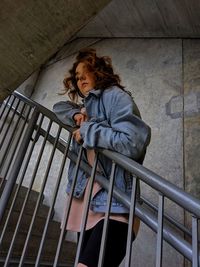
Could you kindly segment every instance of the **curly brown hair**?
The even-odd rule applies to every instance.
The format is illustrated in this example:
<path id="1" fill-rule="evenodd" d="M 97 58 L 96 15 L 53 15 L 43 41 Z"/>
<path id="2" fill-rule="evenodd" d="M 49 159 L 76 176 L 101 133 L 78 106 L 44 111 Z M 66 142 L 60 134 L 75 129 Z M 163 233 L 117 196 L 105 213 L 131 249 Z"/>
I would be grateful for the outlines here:
<path id="1" fill-rule="evenodd" d="M 115 74 L 114 73 L 112 65 L 112 62 L 110 57 L 104 56 L 100 57 L 96 55 L 96 50 L 91 48 L 86 48 L 88 49 L 80 50 L 78 54 L 72 68 L 69 70 L 70 76 L 65 77 L 63 81 L 64 85 L 64 93 L 68 94 L 69 98 L 75 102 L 77 102 L 79 96 L 83 97 L 83 96 L 78 88 L 76 78 L 76 69 L 79 63 L 84 63 L 89 71 L 94 73 L 95 79 L 95 88 L 93 89 L 99 89 L 104 90 L 111 86 L 115 85 L 124 90 L 124 85 L 123 87 L 120 83 L 121 81 L 119 75 Z"/>

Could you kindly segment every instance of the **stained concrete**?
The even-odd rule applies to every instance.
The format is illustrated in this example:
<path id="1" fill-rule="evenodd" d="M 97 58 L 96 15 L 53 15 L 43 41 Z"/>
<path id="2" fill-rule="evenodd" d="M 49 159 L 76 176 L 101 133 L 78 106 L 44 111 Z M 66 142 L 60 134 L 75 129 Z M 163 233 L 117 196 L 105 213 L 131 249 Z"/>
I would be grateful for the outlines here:
<path id="1" fill-rule="evenodd" d="M 184 40 L 184 104 L 184 116 L 183 120 L 184 126 L 184 161 L 185 183 L 185 190 L 200 199 L 200 168 L 199 164 L 200 154 L 200 103 L 199 99 L 200 93 L 200 80 L 199 76 L 200 70 L 200 40 Z M 191 227 L 192 222 L 190 217 L 187 212 L 185 215 L 185 222 L 188 227 Z M 189 267 L 192 265 L 189 263 L 187 261 L 185 267 Z M 189 104 L 186 98 L 190 95 L 190 99 Z M 190 111 L 188 114 L 188 105 L 190 107 Z"/>
<path id="2" fill-rule="evenodd" d="M 184 43 L 184 95 L 191 95 L 191 102 L 187 105 L 186 99 L 184 99 L 184 111 L 185 115 L 184 118 L 184 132 L 185 170 L 185 187 L 186 191 L 190 192 L 197 197 L 200 198 L 200 169 L 199 165 L 200 153 L 200 103 L 199 99 L 200 93 L 200 46 L 200 40 L 185 40 Z M 192 106 L 190 114 L 187 113 L 187 106 L 190 104 Z"/>

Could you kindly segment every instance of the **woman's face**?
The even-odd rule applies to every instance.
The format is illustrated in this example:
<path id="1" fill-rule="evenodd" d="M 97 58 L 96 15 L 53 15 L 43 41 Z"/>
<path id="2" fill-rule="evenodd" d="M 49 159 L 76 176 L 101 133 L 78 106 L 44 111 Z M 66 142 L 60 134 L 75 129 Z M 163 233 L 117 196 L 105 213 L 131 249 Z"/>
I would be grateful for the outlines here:
<path id="1" fill-rule="evenodd" d="M 85 96 L 89 93 L 89 91 L 93 89 L 95 86 L 95 77 L 93 73 L 88 71 L 87 66 L 86 67 L 85 63 L 82 62 L 78 64 L 76 68 L 76 77 L 77 85 L 81 93 Z"/>

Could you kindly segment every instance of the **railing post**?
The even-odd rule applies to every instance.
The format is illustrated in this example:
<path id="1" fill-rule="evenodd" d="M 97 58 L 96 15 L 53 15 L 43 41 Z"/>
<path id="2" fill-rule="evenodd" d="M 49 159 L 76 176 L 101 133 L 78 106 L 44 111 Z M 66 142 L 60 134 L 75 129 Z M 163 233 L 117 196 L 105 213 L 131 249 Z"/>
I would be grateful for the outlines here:
<path id="1" fill-rule="evenodd" d="M 29 122 L 25 133 L 23 141 L 18 152 L 18 154 L 13 165 L 9 178 L 6 184 L 0 200 L 0 222 L 1 222 L 10 196 L 12 192 L 12 190 L 16 182 L 20 169 L 21 166 L 30 142 L 39 114 L 38 110 L 36 109 L 35 109 Z"/>
<path id="2" fill-rule="evenodd" d="M 162 261 L 163 243 L 163 223 L 164 205 L 164 198 L 163 194 L 159 193 L 159 197 L 158 214 L 158 222 L 157 237 L 157 241 L 156 258 L 156 267 L 161 267 L 162 265 Z"/>
<path id="3" fill-rule="evenodd" d="M 129 212 L 129 219 L 128 232 L 127 239 L 126 252 L 125 263 L 125 267 L 130 267 L 131 265 L 132 246 L 133 234 L 134 218 L 135 214 L 136 198 L 137 190 L 138 186 L 137 186 L 139 182 L 137 177 L 134 177 L 133 175 L 132 179 L 133 179 L 132 183 L 132 187 L 131 202 Z"/>
<path id="4" fill-rule="evenodd" d="M 192 267 L 199 267 L 199 251 L 198 246 L 199 248 L 198 241 L 198 219 L 197 217 L 193 215 L 192 218 Z"/>
<path id="5" fill-rule="evenodd" d="M 100 252 L 99 253 L 98 267 L 103 267 L 104 265 L 105 252 L 106 246 L 108 229 L 110 212 L 111 208 L 111 204 L 113 193 L 115 178 L 116 164 L 113 160 L 112 164 L 112 168 L 110 177 L 108 194 L 107 199 L 107 203 L 105 217 L 104 222 L 102 235 L 101 240 Z"/>

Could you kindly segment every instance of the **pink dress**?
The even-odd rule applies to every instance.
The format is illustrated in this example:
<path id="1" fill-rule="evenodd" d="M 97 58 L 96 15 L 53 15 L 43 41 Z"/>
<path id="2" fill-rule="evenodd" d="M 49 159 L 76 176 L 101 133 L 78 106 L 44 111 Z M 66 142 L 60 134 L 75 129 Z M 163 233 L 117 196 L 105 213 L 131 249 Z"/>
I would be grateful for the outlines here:
<path id="1" fill-rule="evenodd" d="M 84 197 L 80 199 L 74 198 L 73 198 L 69 216 L 66 229 L 71 231 L 80 232 L 81 230 L 81 224 L 83 216 L 86 199 L 87 194 L 89 193 L 88 191 L 89 187 L 89 183 L 88 183 L 85 190 Z M 105 218 L 105 213 L 99 213 L 95 212 L 90 209 L 89 210 L 86 226 L 86 230 L 93 228 L 99 221 Z M 120 221 L 126 223 L 128 223 L 128 215 L 126 214 L 114 214 L 112 213 L 109 218 L 115 220 Z M 94 150 L 87 150 L 87 153 L 88 161 L 91 165 L 94 161 L 94 154 L 95 156 Z M 101 187 L 99 183 L 95 181 L 93 186 L 92 197 L 101 189 Z M 139 229 L 139 225 L 140 223 L 139 218 L 135 217 L 133 230 L 134 230 L 135 235 L 136 235 Z M 65 212 L 63 218 L 65 217 L 66 210 L 65 208 Z M 66 199 L 66 203 L 65 207 L 67 207 L 67 201 Z M 64 223 L 63 221 L 62 224 Z"/>

